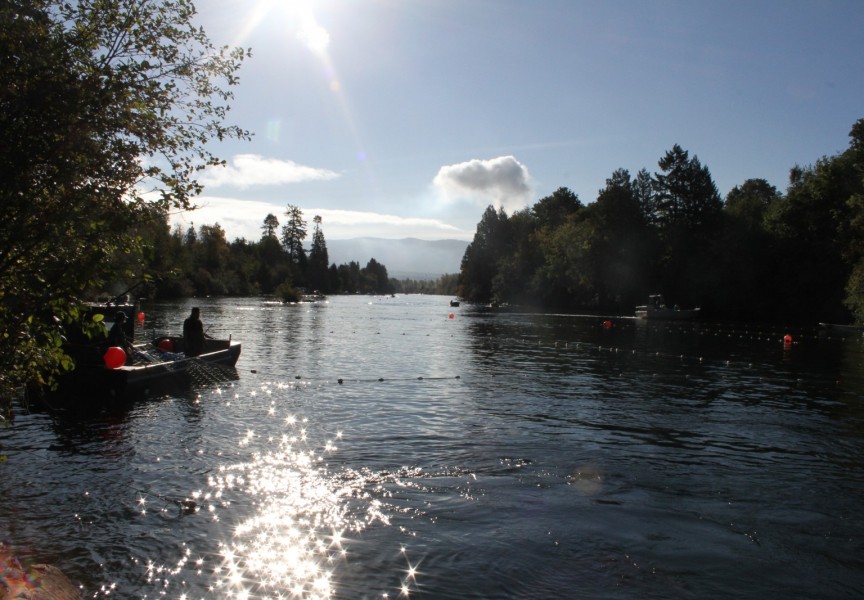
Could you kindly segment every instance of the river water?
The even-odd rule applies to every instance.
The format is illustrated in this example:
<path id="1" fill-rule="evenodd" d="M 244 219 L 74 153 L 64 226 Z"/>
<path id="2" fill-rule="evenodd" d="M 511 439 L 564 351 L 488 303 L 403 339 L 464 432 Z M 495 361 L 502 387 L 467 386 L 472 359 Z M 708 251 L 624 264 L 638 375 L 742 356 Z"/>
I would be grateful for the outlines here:
<path id="1" fill-rule="evenodd" d="M 95 414 L 18 410 L 14 424 L 0 432 L 0 539 L 27 561 L 54 563 L 82 587 L 83 597 L 158 598 L 847 598 L 864 596 L 864 347 L 861 336 L 829 335 L 814 328 L 642 322 L 627 319 L 453 307 L 441 296 L 335 297 L 318 304 L 282 305 L 261 299 L 196 299 L 211 336 L 237 339 L 245 345 L 235 372 L 206 369 L 189 384 Z M 178 331 L 193 301 L 144 306 L 146 333 Z"/>

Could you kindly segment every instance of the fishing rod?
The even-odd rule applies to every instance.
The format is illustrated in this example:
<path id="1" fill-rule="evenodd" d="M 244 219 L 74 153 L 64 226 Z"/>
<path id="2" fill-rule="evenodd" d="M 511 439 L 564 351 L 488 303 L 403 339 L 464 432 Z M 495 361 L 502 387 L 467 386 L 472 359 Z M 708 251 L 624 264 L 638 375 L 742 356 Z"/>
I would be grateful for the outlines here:
<path id="1" fill-rule="evenodd" d="M 146 279 L 142 279 L 129 288 L 109 301 L 109 304 L 115 304 L 138 287 L 147 281 Z"/>

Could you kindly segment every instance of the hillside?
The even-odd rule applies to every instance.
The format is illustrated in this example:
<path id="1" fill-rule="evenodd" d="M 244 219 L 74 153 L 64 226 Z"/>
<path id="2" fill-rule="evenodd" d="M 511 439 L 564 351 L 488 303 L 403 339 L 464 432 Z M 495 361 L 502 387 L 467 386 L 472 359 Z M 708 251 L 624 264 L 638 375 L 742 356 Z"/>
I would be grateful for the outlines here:
<path id="1" fill-rule="evenodd" d="M 369 260 L 373 258 L 386 267 L 389 277 L 419 279 L 435 279 L 442 275 L 459 272 L 463 255 L 468 244 L 467 241 L 450 239 L 429 241 L 412 238 L 394 239 L 372 238 L 355 238 L 353 239 L 327 240 L 327 246 L 330 263 L 339 265 L 354 261 L 365 267 Z"/>

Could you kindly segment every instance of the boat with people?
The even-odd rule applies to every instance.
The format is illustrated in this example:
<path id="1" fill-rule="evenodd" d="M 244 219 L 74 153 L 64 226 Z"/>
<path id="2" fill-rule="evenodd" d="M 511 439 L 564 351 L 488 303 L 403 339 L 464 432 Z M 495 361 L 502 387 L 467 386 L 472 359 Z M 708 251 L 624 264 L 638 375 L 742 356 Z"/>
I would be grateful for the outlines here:
<path id="1" fill-rule="evenodd" d="M 85 396 L 120 396 L 148 390 L 164 384 L 175 384 L 187 380 L 189 375 L 204 375 L 207 380 L 215 379 L 217 375 L 230 375 L 240 356 L 242 345 L 231 339 L 217 339 L 204 336 L 202 347 L 189 356 L 183 336 L 159 335 L 147 342 L 135 343 L 135 321 L 143 326 L 144 314 L 126 298 L 122 302 L 94 303 L 87 306 L 85 321 L 101 324 L 95 333 L 86 334 L 83 330 L 69 329 L 64 349 L 74 362 L 74 368 L 59 378 L 59 392 L 64 395 Z M 126 346 L 120 347 L 109 342 L 110 330 L 116 323 L 124 330 Z"/>
<path id="2" fill-rule="evenodd" d="M 107 394 L 111 396 L 118 396 L 147 391 L 152 388 L 184 382 L 189 375 L 197 375 L 212 379 L 231 374 L 240 356 L 242 344 L 231 339 L 205 339 L 202 353 L 196 356 L 187 356 L 184 352 L 184 339 L 180 336 L 161 336 L 148 343 L 134 345 L 131 360 L 127 360 L 126 352 L 118 347 L 109 347 L 103 355 L 101 364 L 93 361 L 76 363 L 75 369 L 61 378 L 61 390 L 78 394 L 84 393 L 95 395 Z"/>
<path id="3" fill-rule="evenodd" d="M 146 388 L 163 380 L 176 379 L 178 375 L 204 371 L 207 375 L 212 374 L 213 367 L 234 368 L 240 356 L 242 344 L 231 339 L 219 339 L 205 338 L 202 353 L 196 356 L 187 356 L 184 352 L 184 339 L 179 336 L 164 336 L 153 340 L 148 344 L 135 347 L 134 360 L 131 364 L 124 364 L 113 368 L 106 364 L 101 374 L 101 386 L 115 393 L 119 393 Z"/>
<path id="4" fill-rule="evenodd" d="M 699 314 L 701 309 L 698 307 L 690 309 L 682 309 L 676 305 L 671 307 L 667 306 L 663 297 L 661 294 L 654 294 L 649 296 L 647 305 L 636 306 L 635 314 L 636 318 L 641 319 L 666 320 L 690 320 L 696 318 Z"/>

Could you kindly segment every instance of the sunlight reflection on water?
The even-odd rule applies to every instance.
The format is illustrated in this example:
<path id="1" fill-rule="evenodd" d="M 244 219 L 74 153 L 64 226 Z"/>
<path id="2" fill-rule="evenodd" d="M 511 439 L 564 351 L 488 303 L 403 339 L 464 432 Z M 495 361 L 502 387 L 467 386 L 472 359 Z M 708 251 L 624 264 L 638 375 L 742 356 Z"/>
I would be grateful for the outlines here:
<path id="1" fill-rule="evenodd" d="M 226 588 L 236 597 L 247 597 L 253 592 L 276 594 L 288 589 L 293 597 L 329 598 L 331 593 L 332 564 L 347 552 L 341 543 L 345 530 L 358 531 L 363 523 L 349 516 L 344 500 L 353 494 L 353 490 L 335 482 L 322 464 L 323 458 L 316 451 L 302 447 L 307 437 L 302 423 L 287 425 L 295 431 L 284 434 L 272 450 L 254 452 L 250 462 L 220 467 L 220 473 L 210 479 L 209 485 L 215 497 L 222 497 L 226 490 L 238 489 L 255 500 L 256 512 L 236 526 L 231 540 L 223 548 L 224 563 L 219 571 L 220 578 L 215 585 L 217 589 Z M 253 431 L 249 431 L 239 444 L 247 448 L 257 440 Z M 332 441 L 328 441 L 323 452 L 336 451 Z"/>
<path id="2" fill-rule="evenodd" d="M 861 597 L 864 575 L 860 562 L 864 380 L 862 339 L 834 340 L 801 330 L 790 352 L 769 331 L 733 337 L 726 324 L 668 325 L 622 321 L 607 329 L 588 317 L 496 313 L 463 305 L 451 321 L 447 298 L 344 298 L 320 307 L 274 305 L 254 300 L 199 300 L 214 328 L 244 342 L 236 378 L 206 381 L 137 403 L 125 411 L 88 418 L 28 415 L 0 433 L 0 450 L 11 456 L 0 468 L 0 536 L 64 569 L 89 597 L 172 599 L 371 598 L 711 598 Z M 149 308 L 148 322 L 176 322 L 188 305 Z"/>
<path id="3" fill-rule="evenodd" d="M 248 393 L 250 397 L 263 395 L 272 398 L 267 413 L 272 422 L 263 425 L 264 433 L 239 426 L 236 450 L 249 458 L 219 465 L 208 478 L 206 489 L 193 491 L 187 501 L 196 515 L 227 526 L 229 534 L 219 541 L 210 559 L 193 557 L 194 551 L 186 545 L 174 569 L 146 560 L 147 582 L 159 590 L 158 596 L 164 597 L 166 589 L 182 589 L 181 598 L 206 597 L 252 599 L 287 598 L 330 599 L 338 588 L 337 571 L 350 557 L 349 549 L 360 533 L 375 523 L 389 527 L 392 512 L 399 509 L 387 503 L 391 487 L 414 487 L 402 478 L 419 474 L 406 467 L 396 472 L 343 468 L 331 472 L 327 460 L 337 454 L 342 431 L 321 442 L 311 439 L 308 418 L 297 416 L 277 407 L 280 393 L 306 388 L 309 382 L 297 381 L 289 383 L 267 383 Z M 416 570 L 409 563 L 404 575 L 400 575 L 399 596 L 406 597 L 416 590 Z M 220 388 L 212 391 L 217 397 L 223 393 Z M 188 576 L 193 568 L 197 582 Z M 398 551 L 407 554 L 404 545 Z M 388 598 L 386 590 L 379 597 Z"/>

